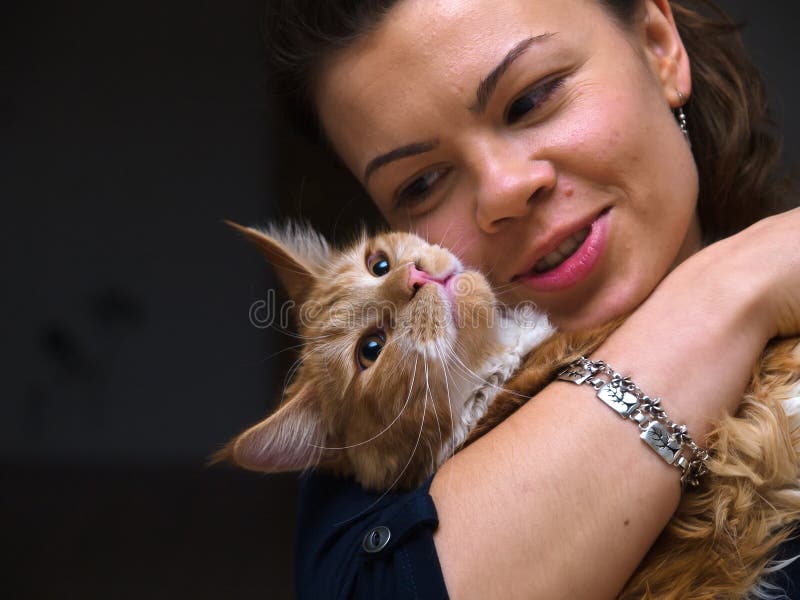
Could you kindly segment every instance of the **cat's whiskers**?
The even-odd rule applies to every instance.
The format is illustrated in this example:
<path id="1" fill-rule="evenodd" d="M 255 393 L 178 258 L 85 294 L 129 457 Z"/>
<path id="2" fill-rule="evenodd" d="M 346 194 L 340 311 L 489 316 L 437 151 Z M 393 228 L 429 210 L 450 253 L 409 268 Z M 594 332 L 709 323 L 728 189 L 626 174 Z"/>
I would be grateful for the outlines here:
<path id="1" fill-rule="evenodd" d="M 522 285 L 521 281 L 515 279 L 514 281 L 510 281 L 502 285 L 494 286 L 492 289 L 496 295 L 500 296 L 499 295 L 518 287 Z"/>
<path id="2" fill-rule="evenodd" d="M 421 433 L 424 427 L 424 423 L 428 408 L 428 400 L 430 399 L 433 405 L 430 387 L 426 386 L 424 399 L 423 400 L 423 412 L 420 424 L 420 434 L 408 462 L 404 468 L 407 468 L 417 451 L 419 444 L 419 442 L 422 438 Z M 426 437 L 426 441 L 429 450 L 429 454 L 431 457 L 435 456 L 430 446 L 430 442 Z M 436 414 L 435 404 L 432 408 L 437 422 L 437 429 L 439 426 L 438 417 Z M 439 431 L 440 446 L 441 444 L 441 431 Z"/>
<path id="3" fill-rule="evenodd" d="M 289 346 L 281 349 L 256 361 L 251 362 L 242 364 L 245 367 L 252 367 L 262 365 L 266 362 L 279 355 L 286 352 L 301 348 L 306 344 L 296 344 L 298 345 Z"/>
<path id="4" fill-rule="evenodd" d="M 309 443 L 312 447 L 324 450 L 344 450 L 364 445 L 373 441 L 388 431 L 399 419 L 405 411 L 412 395 L 417 365 L 419 363 L 415 360 L 408 394 L 405 402 L 399 413 L 394 418 L 383 430 L 366 440 L 345 446 L 335 447 L 321 446 Z"/>
<path id="5" fill-rule="evenodd" d="M 286 264 L 282 270 L 288 274 L 293 274 L 303 276 L 307 275 L 308 274 L 304 271 L 300 269 L 287 265 Z"/>
<path id="6" fill-rule="evenodd" d="M 466 375 L 471 375 L 475 380 L 477 384 L 485 385 L 499 393 L 502 392 L 508 393 L 521 398 L 525 398 L 529 397 L 504 387 L 490 382 L 465 365 L 461 359 L 453 349 L 446 349 L 455 362 L 457 366 L 460 366 Z M 458 340 L 456 340 L 456 345 L 458 344 Z"/>
<path id="7" fill-rule="evenodd" d="M 447 239 L 446 238 L 450 231 L 455 221 L 451 220 L 447 227 L 445 231 L 440 237 L 441 240 Z"/>
<path id="8" fill-rule="evenodd" d="M 488 386 L 489 388 L 493 389 L 499 393 L 503 392 L 517 396 L 521 398 L 527 398 L 525 394 L 520 394 L 514 391 L 499 385 L 495 384 L 480 376 L 466 365 L 464 363 L 458 355 L 458 354 L 451 350 L 451 355 L 453 359 L 465 369 L 466 369 L 468 373 L 472 375 L 479 384 Z M 456 340 L 456 346 L 458 349 L 458 340 Z"/>
<path id="9" fill-rule="evenodd" d="M 423 358 L 425 370 L 425 383 L 426 397 L 430 396 L 431 391 L 430 388 L 429 377 L 428 360 L 427 352 L 423 352 Z M 434 399 L 433 402 L 433 412 L 436 422 L 438 432 L 439 440 L 440 447 L 443 443 L 441 427 L 438 416 L 438 412 L 436 409 L 436 404 Z"/>
<path id="10" fill-rule="evenodd" d="M 462 232 L 457 239 L 447 244 L 447 249 L 457 258 L 461 261 L 463 251 L 466 246 L 460 247 L 459 246 L 464 237 L 465 233 L 466 232 Z M 445 239 L 446 235 L 441 238 Z M 449 226 L 448 229 L 449 232 Z"/>
<path id="11" fill-rule="evenodd" d="M 500 262 L 499 258 L 498 258 L 493 265 L 491 265 L 487 271 L 483 272 L 484 276 L 488 279 L 490 279 L 490 277 L 493 272 Z"/>
<path id="12" fill-rule="evenodd" d="M 324 342 L 311 347 L 308 351 L 300 355 L 292 364 L 288 370 L 284 378 L 282 392 L 282 397 L 285 397 L 289 386 L 294 379 L 297 372 L 302 366 L 306 359 L 313 354 L 323 351 L 328 345 L 335 344 L 335 340 L 331 340 L 330 342 Z M 323 338 L 333 337 L 333 334 L 325 336 L 319 336 L 321 340 Z"/>
<path id="13" fill-rule="evenodd" d="M 397 484 L 411 463 L 419 446 L 420 439 L 421 441 L 427 409 L 427 394 L 424 399 L 423 412 L 417 438 L 414 446 L 408 460 L 403 468 L 394 480 L 378 498 L 365 509 L 356 515 L 357 516 L 367 513 L 381 501 Z M 410 397 L 411 389 L 410 387 L 409 397 Z M 415 369 L 416 367 L 416 360 L 415 362 Z"/>
<path id="14" fill-rule="evenodd" d="M 388 338 L 384 345 L 384 350 L 390 346 L 394 344 L 398 344 L 402 340 L 408 337 L 410 333 L 410 329 L 404 328 L 400 333 L 396 333 Z M 412 351 L 410 350 L 406 351 L 406 355 Z M 408 356 L 404 356 L 402 358 L 404 359 Z"/>
<path id="15" fill-rule="evenodd" d="M 306 336 L 299 333 L 284 328 L 276 324 L 272 323 L 267 327 L 287 336 L 288 337 L 304 341 L 313 341 L 321 339 L 326 339 L 331 337 L 335 334 L 327 334 L 315 336 Z"/>
<path id="16" fill-rule="evenodd" d="M 296 372 L 303 365 L 304 358 L 301 354 L 292 364 L 288 370 L 283 382 L 282 395 L 281 397 L 286 397 L 288 387 L 293 379 Z"/>
<path id="17" fill-rule="evenodd" d="M 518 279 L 514 279 L 508 283 L 501 286 L 497 286 L 495 293 L 499 296 L 501 294 L 509 291 L 515 288 L 517 288 L 523 285 L 522 281 Z"/>
<path id="18" fill-rule="evenodd" d="M 493 286 L 493 290 L 495 294 L 499 294 L 519 286 L 521 284 L 515 280 L 502 285 Z"/>
<path id="19" fill-rule="evenodd" d="M 413 266 L 416 264 L 414 260 L 410 260 L 408 261 L 403 263 L 399 263 L 397 266 L 397 268 L 408 266 Z"/>
<path id="20" fill-rule="evenodd" d="M 489 383 L 474 371 L 468 367 L 458 355 L 455 349 L 445 346 L 443 349 L 454 362 L 456 367 L 460 367 L 463 374 L 470 376 L 475 380 L 475 383 Z M 460 349 L 460 341 L 456 339 L 453 345 L 458 349 Z"/>
<path id="21" fill-rule="evenodd" d="M 451 458 L 454 454 L 455 448 L 455 441 L 454 437 L 455 427 L 451 397 L 448 379 L 448 366 L 442 350 L 440 346 L 440 340 L 437 340 L 434 347 L 439 357 L 442 367 L 446 392 L 449 413 L 451 424 L 450 436 Z"/>
<path id="22" fill-rule="evenodd" d="M 462 231 L 458 238 L 452 242 L 445 245 L 441 243 L 447 238 L 447 237 L 455 221 L 451 221 L 446 230 L 442 236 L 440 236 L 440 245 L 446 247 L 455 257 L 460 259 L 459 253 L 455 249 L 463 238 L 465 233 L 466 232 Z"/>

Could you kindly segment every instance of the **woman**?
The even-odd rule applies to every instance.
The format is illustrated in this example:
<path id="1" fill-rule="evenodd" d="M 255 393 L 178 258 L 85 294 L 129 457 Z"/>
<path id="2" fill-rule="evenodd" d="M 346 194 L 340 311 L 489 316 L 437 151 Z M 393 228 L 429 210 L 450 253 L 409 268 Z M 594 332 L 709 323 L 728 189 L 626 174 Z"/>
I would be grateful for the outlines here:
<path id="1" fill-rule="evenodd" d="M 454 249 L 469 264 L 482 268 L 510 303 L 532 299 L 565 330 L 594 326 L 634 309 L 633 316 L 592 355 L 632 375 L 645 392 L 662 397 L 667 413 L 701 443 L 717 419 L 735 410 L 751 369 L 770 337 L 800 333 L 800 253 L 795 244 L 800 215 L 796 210 L 766 220 L 704 248 L 704 243 L 729 235 L 773 211 L 774 188 L 766 182 L 775 153 L 772 140 L 762 132 L 764 110 L 758 81 L 737 51 L 694 12 L 672 8 L 666 0 L 410 0 L 318 3 L 293 0 L 276 4 L 271 38 L 296 111 L 316 119 L 327 142 L 363 185 L 392 227 L 413 230 Z M 556 382 L 484 438 L 449 460 L 430 482 L 412 494 L 376 500 L 348 483 L 311 475 L 304 484 L 298 544 L 298 588 L 301 596 L 612 598 L 618 593 L 676 508 L 680 497 L 679 472 L 646 449 L 626 422 L 614 417 L 582 387 Z M 571 237 L 582 240 L 578 248 L 561 245 Z"/>

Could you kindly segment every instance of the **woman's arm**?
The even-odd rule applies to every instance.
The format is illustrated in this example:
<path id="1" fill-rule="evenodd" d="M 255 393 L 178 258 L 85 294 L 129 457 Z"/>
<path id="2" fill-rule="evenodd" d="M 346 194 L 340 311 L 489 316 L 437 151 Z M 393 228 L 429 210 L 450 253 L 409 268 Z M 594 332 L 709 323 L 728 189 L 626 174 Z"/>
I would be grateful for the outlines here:
<path id="1" fill-rule="evenodd" d="M 637 430 L 596 399 L 589 388 L 557 382 L 544 389 L 504 423 L 447 462 L 435 476 L 431 490 L 441 522 L 434 538 L 449 592 L 453 598 L 614 598 L 676 510 L 680 498 L 679 471 L 661 460 L 638 439 Z M 768 219 L 697 254 L 676 268 L 638 310 L 593 354 L 631 377 L 646 393 L 663 398 L 663 406 L 674 421 L 685 424 L 700 443 L 718 418 L 737 409 L 752 367 L 770 337 L 796 334 L 800 331 L 800 210 Z"/>

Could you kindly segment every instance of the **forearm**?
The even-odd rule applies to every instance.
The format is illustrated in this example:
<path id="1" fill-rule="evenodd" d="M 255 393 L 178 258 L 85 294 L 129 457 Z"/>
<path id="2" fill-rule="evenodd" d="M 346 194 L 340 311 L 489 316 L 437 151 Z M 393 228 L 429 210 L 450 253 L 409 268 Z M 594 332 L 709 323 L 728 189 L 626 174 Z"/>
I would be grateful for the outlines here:
<path id="1" fill-rule="evenodd" d="M 596 398 L 589 388 L 554 382 L 492 432 L 450 460 L 435 477 L 431 489 L 441 522 L 435 538 L 447 585 L 453 597 L 612 598 L 618 593 L 676 509 L 680 496 L 679 474 L 642 443 L 633 424 L 622 420 Z M 691 298 L 680 298 L 680 287 L 674 289 L 665 284 L 593 355 L 631 376 L 647 394 L 663 397 L 663 406 L 675 422 L 685 423 L 699 443 L 710 430 L 714 421 L 736 406 L 751 368 L 767 340 L 740 298 L 726 297 L 726 287 L 691 290 Z M 680 306 L 682 314 L 671 316 L 672 306 Z"/>

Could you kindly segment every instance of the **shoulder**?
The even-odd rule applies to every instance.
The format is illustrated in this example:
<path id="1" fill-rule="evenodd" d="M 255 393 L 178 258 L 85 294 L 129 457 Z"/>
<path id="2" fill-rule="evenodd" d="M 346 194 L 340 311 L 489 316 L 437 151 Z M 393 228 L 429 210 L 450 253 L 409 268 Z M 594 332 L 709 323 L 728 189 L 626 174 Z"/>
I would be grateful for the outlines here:
<path id="1" fill-rule="evenodd" d="M 353 481 L 321 473 L 311 473 L 301 477 L 296 548 L 296 586 L 298 598 L 448 598 L 432 535 L 438 524 L 435 506 L 428 492 L 430 479 L 418 488 L 406 493 L 379 494 L 365 491 Z"/>

